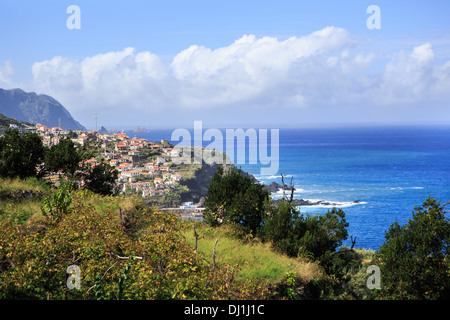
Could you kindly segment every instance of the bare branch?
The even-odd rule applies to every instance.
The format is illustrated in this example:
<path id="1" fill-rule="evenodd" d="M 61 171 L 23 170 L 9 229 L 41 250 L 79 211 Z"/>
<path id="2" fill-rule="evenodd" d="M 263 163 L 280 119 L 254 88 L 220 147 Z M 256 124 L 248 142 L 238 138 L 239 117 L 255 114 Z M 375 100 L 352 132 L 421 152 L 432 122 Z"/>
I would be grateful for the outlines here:
<path id="1" fill-rule="evenodd" d="M 100 280 L 100 281 L 103 280 L 103 279 L 111 268 L 119 262 L 117 261 L 109 267 L 105 272 L 101 279 Z M 95 284 L 89 288 L 86 293 L 87 294 L 89 294 L 89 291 L 94 288 L 97 284 Z"/>
<path id="2" fill-rule="evenodd" d="M 126 257 L 121 256 L 114 254 L 116 253 L 111 252 L 111 255 L 119 259 L 129 259 L 134 258 L 139 260 L 143 260 L 143 257 L 138 256 Z"/>
<path id="3" fill-rule="evenodd" d="M 216 239 L 215 244 L 213 250 L 213 272 L 215 271 L 216 265 L 216 246 L 219 240 L 220 239 Z"/>
<path id="4" fill-rule="evenodd" d="M 199 236 L 196 231 L 195 227 L 195 223 L 193 226 L 194 235 L 195 239 L 195 246 L 194 250 L 197 251 L 198 238 Z"/>
<path id="5" fill-rule="evenodd" d="M 219 240 L 220 239 L 216 239 L 215 244 L 213 250 L 213 267 L 212 272 L 210 278 L 205 285 L 205 288 L 208 287 L 211 282 L 212 278 L 213 279 L 216 267 L 216 246 Z"/>
<path id="6" fill-rule="evenodd" d="M 356 235 L 354 239 L 352 234 L 351 236 L 351 241 L 352 245 L 351 246 L 351 251 L 353 249 L 356 242 Z"/>
<path id="7" fill-rule="evenodd" d="M 291 177 L 290 187 L 291 189 L 291 196 L 289 202 L 290 203 L 292 203 L 294 194 L 294 188 L 292 183 L 293 179 L 293 177 Z"/>

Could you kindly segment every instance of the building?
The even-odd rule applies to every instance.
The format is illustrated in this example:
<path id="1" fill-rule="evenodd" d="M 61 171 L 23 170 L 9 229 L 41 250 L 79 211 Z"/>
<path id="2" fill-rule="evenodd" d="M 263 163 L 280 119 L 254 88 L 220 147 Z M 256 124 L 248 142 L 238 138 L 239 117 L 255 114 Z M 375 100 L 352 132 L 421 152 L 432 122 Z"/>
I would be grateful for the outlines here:
<path id="1" fill-rule="evenodd" d="M 180 181 L 182 180 L 182 176 L 178 174 L 174 174 L 173 176 L 172 174 L 172 180 L 175 181 Z"/>
<path id="2" fill-rule="evenodd" d="M 48 130 L 47 126 L 43 125 L 39 123 L 37 124 L 36 125 L 36 131 L 41 132 L 46 132 Z"/>
<path id="3" fill-rule="evenodd" d="M 136 150 L 131 150 L 133 151 L 129 151 L 128 154 L 128 155 L 132 156 L 136 156 L 140 155 L 140 151 Z"/>
<path id="4" fill-rule="evenodd" d="M 127 171 L 123 171 L 121 174 L 121 175 L 129 178 L 138 177 L 140 176 L 141 172 L 137 170 L 129 170 Z"/>
<path id="5" fill-rule="evenodd" d="M 60 139 L 59 137 L 53 137 L 49 140 L 51 140 L 51 145 L 57 145 L 59 143 Z"/>
<path id="6" fill-rule="evenodd" d="M 122 163 L 117 166 L 116 167 L 117 170 L 121 172 L 128 171 L 132 170 L 133 166 L 133 164 L 124 162 L 125 163 Z"/>

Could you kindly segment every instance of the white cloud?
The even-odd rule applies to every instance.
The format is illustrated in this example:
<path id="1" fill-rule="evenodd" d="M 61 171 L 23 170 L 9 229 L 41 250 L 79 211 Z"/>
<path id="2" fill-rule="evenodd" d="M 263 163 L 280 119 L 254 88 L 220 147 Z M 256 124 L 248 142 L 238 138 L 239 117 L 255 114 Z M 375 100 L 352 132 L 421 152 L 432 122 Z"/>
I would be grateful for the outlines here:
<path id="1" fill-rule="evenodd" d="M 434 55 L 432 46 L 428 43 L 416 47 L 410 52 L 403 51 L 396 54 L 391 59 L 386 65 L 379 87 L 378 97 L 382 104 L 387 105 L 418 103 L 435 99 L 430 89 L 434 86 L 439 85 L 439 77 L 443 76 L 441 68 L 433 66 Z"/>
<path id="2" fill-rule="evenodd" d="M 11 77 L 13 76 L 14 72 L 12 65 L 10 61 L 6 61 L 3 65 L 4 66 L 0 65 L 0 87 L 5 87 L 7 88 L 11 86 L 12 82 Z"/>
<path id="3" fill-rule="evenodd" d="M 208 110 L 229 109 L 231 114 L 234 106 L 239 113 L 245 108 L 286 107 L 291 109 L 321 106 L 357 105 L 361 107 L 380 106 L 392 106 L 423 101 L 444 101 L 450 99 L 450 62 L 435 67 L 433 47 L 428 43 L 396 53 L 384 66 L 374 71 L 370 67 L 380 58 L 371 52 L 362 52 L 345 29 L 328 27 L 302 37 L 292 37 L 282 41 L 274 37 L 257 38 L 253 35 L 245 35 L 228 46 L 214 49 L 193 45 L 177 54 L 170 63 L 163 63 L 160 57 L 150 52 L 138 52 L 133 48 L 126 48 L 121 51 L 98 54 L 81 60 L 58 57 L 35 63 L 32 68 L 33 80 L 31 87 L 36 91 L 52 95 L 76 114 L 106 110 L 113 115 L 140 113 L 147 110 L 147 114 L 180 110 L 204 111 Z M 12 72 L 10 65 L 6 64 L 0 71 L 0 84 L 8 80 Z"/>

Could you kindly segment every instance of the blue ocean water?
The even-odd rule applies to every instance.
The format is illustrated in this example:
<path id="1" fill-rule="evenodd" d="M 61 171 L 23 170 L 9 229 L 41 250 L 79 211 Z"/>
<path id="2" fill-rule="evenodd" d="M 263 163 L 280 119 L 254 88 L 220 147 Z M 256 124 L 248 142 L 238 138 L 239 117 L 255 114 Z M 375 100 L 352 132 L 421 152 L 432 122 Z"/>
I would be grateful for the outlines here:
<path id="1" fill-rule="evenodd" d="M 424 126 L 406 127 L 386 127 L 362 127 L 323 129 L 279 129 L 279 172 L 273 175 L 261 175 L 260 170 L 263 165 L 246 163 L 239 165 L 242 169 L 252 174 L 263 183 L 269 184 L 274 181 L 281 184 L 281 174 L 287 177 L 285 181 L 288 185 L 292 176 L 296 191 L 294 195 L 296 199 L 318 199 L 338 203 L 344 210 L 349 227 L 349 235 L 356 237 L 356 247 L 377 250 L 384 241 L 385 232 L 393 222 L 397 221 L 402 225 L 411 218 L 414 206 L 419 205 L 430 195 L 444 203 L 450 200 L 450 127 L 428 127 Z M 136 137 L 143 137 L 151 140 L 170 139 L 172 130 L 156 130 L 143 133 L 136 133 Z M 322 214 L 331 208 L 325 207 L 302 207 L 300 212 L 312 214 Z M 273 194 L 274 199 L 282 194 Z M 358 204 L 351 203 L 356 200 L 360 200 Z M 204 142 L 205 147 L 211 142 Z"/>

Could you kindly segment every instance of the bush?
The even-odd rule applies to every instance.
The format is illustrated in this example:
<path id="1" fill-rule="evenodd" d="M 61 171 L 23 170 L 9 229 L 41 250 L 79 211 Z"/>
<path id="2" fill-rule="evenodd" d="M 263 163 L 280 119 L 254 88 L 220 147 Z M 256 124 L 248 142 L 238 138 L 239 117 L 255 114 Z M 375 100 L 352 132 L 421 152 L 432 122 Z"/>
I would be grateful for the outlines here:
<path id="1" fill-rule="evenodd" d="M 77 169 L 79 169 L 79 163 L 82 159 L 79 153 L 76 148 L 76 146 L 70 138 L 62 138 L 58 144 L 54 145 L 45 152 L 45 168 L 50 171 L 55 172 L 61 170 L 66 174 L 72 177 Z"/>
<path id="2" fill-rule="evenodd" d="M 265 204 L 269 197 L 269 191 L 262 185 L 239 169 L 233 166 L 224 173 L 223 167 L 219 166 L 209 186 L 205 202 L 205 210 L 203 214 L 205 222 L 213 226 L 217 226 L 223 223 L 232 223 L 241 227 L 245 233 L 259 234 L 264 222 L 266 213 Z"/>
<path id="3" fill-rule="evenodd" d="M 401 226 L 396 222 L 392 224 L 386 233 L 384 242 L 375 255 L 375 261 L 380 267 L 382 288 L 380 292 L 380 297 L 388 299 L 450 299 L 450 263 L 449 259 L 450 245 L 450 221 L 445 216 L 444 207 L 440 205 L 438 201 L 430 196 L 421 206 L 415 207 L 412 218 L 405 225 Z"/>
<path id="4" fill-rule="evenodd" d="M 224 266 L 213 268 L 208 262 L 198 256 L 180 233 L 181 223 L 174 214 L 155 211 L 141 206 L 129 198 L 106 198 L 84 191 L 79 191 L 72 194 L 73 198 L 65 214 L 61 215 L 59 220 L 40 222 L 39 226 L 30 224 L 18 227 L 12 224 L 10 219 L 0 219 L 0 299 L 257 299 L 264 298 L 262 289 L 254 284 L 232 281 L 232 268 Z M 68 276 L 67 267 L 76 265 L 80 271 L 80 289 L 67 287 Z M 127 232 L 128 225 L 125 217 L 121 217 L 117 205 L 123 208 L 123 216 L 130 217 L 138 215 L 139 219 L 133 221 L 133 235 Z"/>
<path id="5" fill-rule="evenodd" d="M 63 215 L 68 213 L 69 207 L 71 203 L 73 198 L 71 193 L 73 189 L 73 182 L 65 182 L 59 186 L 59 187 L 48 196 L 43 198 L 41 210 L 42 210 L 43 215 L 48 217 L 54 220 L 59 220 Z"/>
<path id="6" fill-rule="evenodd" d="M 117 195 L 120 191 L 117 187 L 116 181 L 118 176 L 118 170 L 112 166 L 105 163 L 101 163 L 96 166 L 91 166 L 87 165 L 85 169 L 84 168 L 85 174 L 80 174 L 85 184 L 85 188 L 101 195 Z"/>
<path id="7" fill-rule="evenodd" d="M 29 177 L 35 177 L 39 175 L 39 172 L 35 169 L 42 163 L 44 156 L 44 147 L 40 138 L 36 133 L 30 133 L 20 134 L 17 129 L 13 130 L 8 129 L 2 137 L 0 137 L 0 176 L 3 177 L 13 178 L 18 177 L 22 179 Z"/>
<path id="8" fill-rule="evenodd" d="M 324 215 L 302 215 L 296 207 L 291 203 L 282 199 L 276 206 L 272 206 L 264 226 L 264 235 L 267 240 L 271 241 L 278 250 L 290 256 L 301 256 L 315 260 L 324 260 L 326 254 L 334 252 L 348 236 L 347 230 L 348 224 L 345 219 L 345 213 L 340 209 L 333 208 Z"/>

